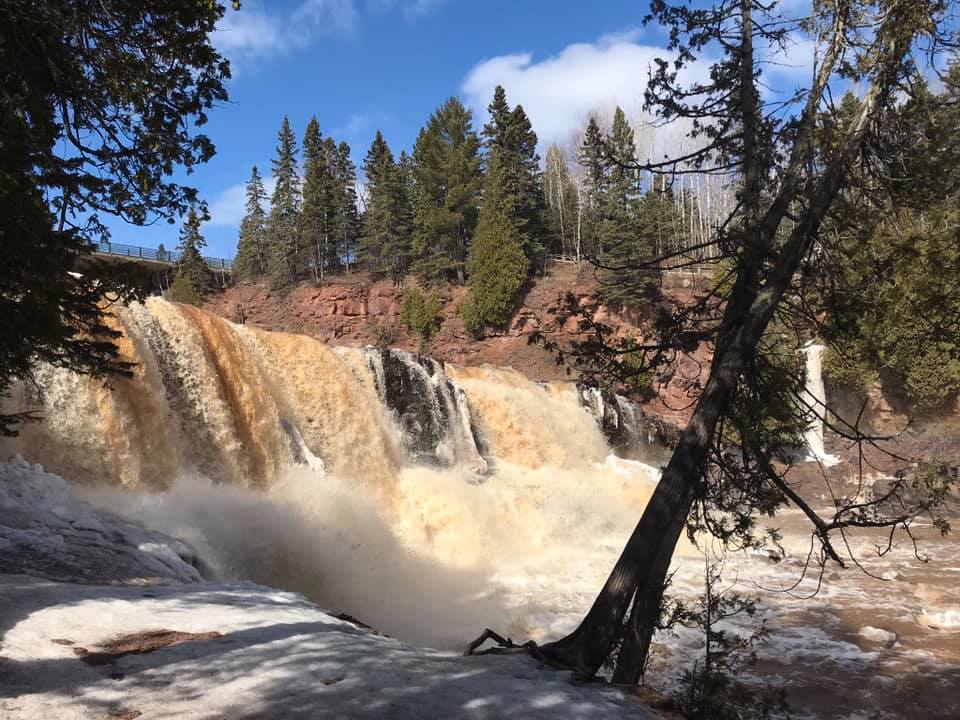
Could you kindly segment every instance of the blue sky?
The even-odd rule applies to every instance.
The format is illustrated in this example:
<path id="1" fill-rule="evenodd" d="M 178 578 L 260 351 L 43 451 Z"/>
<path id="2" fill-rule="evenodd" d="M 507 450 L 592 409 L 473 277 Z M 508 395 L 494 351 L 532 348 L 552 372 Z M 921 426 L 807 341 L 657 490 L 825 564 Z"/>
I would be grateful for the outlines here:
<path id="1" fill-rule="evenodd" d="M 647 68 L 653 56 L 663 55 L 663 37 L 656 28 L 640 29 L 647 3 L 636 0 L 573 1 L 491 0 L 481 4 L 454 0 L 275 0 L 271 2 L 245 0 L 240 13 L 229 12 L 213 40 L 233 64 L 234 77 L 229 84 L 231 101 L 213 111 L 204 130 L 217 145 L 217 156 L 189 178 L 210 204 L 212 220 L 203 227 L 210 255 L 233 257 L 243 202 L 243 185 L 254 163 L 268 176 L 280 122 L 287 113 L 299 138 L 311 114 L 317 115 L 323 133 L 348 142 L 359 167 L 376 130 L 381 129 L 395 153 L 410 148 L 429 114 L 450 95 L 459 95 L 474 111 L 477 128 L 496 83 L 504 84 L 510 103 L 522 102 L 543 142 L 566 142 L 591 110 L 620 104 L 638 112 Z M 114 242 L 174 248 L 179 227 L 160 224 L 145 229 L 111 222 Z"/>

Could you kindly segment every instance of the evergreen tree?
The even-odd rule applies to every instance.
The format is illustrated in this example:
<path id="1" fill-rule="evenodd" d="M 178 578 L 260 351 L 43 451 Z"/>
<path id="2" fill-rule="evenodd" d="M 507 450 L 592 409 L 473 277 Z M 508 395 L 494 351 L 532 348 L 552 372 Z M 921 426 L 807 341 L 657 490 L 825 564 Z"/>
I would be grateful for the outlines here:
<path id="1" fill-rule="evenodd" d="M 545 219 L 545 203 L 539 157 L 536 150 L 537 137 L 525 112 L 520 104 L 511 110 L 502 87 L 497 85 L 492 102 L 488 107 L 491 121 L 483 128 L 488 153 L 497 153 L 503 174 L 503 191 L 510 199 L 512 221 L 521 236 L 525 253 L 534 268 L 542 263 L 546 234 Z"/>
<path id="2" fill-rule="evenodd" d="M 237 254 L 234 266 L 235 273 L 242 278 L 262 277 L 267 272 L 266 251 L 266 231 L 267 217 L 262 205 L 267 199 L 267 195 L 257 167 L 253 165 L 251 177 L 246 186 L 246 212 L 241 223 Z"/>
<path id="3" fill-rule="evenodd" d="M 0 269 L 0 397 L 14 380 L 29 380 L 40 361 L 95 376 L 129 372 L 129 365 L 118 359 L 115 330 L 104 316 L 103 295 L 107 294 L 121 302 L 143 297 L 151 284 L 140 264 L 96 263 L 90 256 L 96 243 L 111 240 L 103 221 L 106 215 L 137 225 L 179 217 L 197 202 L 197 191 L 171 179 L 180 170 L 188 172 L 214 155 L 213 143 L 201 131 L 208 109 L 226 101 L 229 64 L 211 41 L 214 30 L 226 11 L 226 3 L 156 3 L 104 2 L 79 4 L 68 0 L 45 0 L 41 2 L 7 2 L 0 5 L 0 68 Z M 0 409 L 0 434 L 14 433 L 22 417 L 4 415 Z M 82 274 L 72 272 L 80 261 L 86 266 Z"/>
<path id="4" fill-rule="evenodd" d="M 360 253 L 366 265 L 375 272 L 390 273 L 398 281 L 406 268 L 410 242 L 409 205 L 403 167 L 396 164 L 388 145 L 378 131 L 365 160 L 364 171 L 367 178 L 368 202 L 363 221 L 363 230 L 360 243 Z M 404 155 L 401 160 L 406 163 Z"/>
<path id="5" fill-rule="evenodd" d="M 201 252 L 207 245 L 200 228 L 201 218 L 195 210 L 191 209 L 188 214 L 180 233 L 179 244 L 177 249 L 180 255 L 177 271 L 177 277 L 171 288 L 171 300 L 198 304 L 213 287 L 213 279 L 212 274 Z"/>
<path id="6" fill-rule="evenodd" d="M 356 168 L 350 156 L 350 146 L 345 142 L 341 142 L 336 149 L 334 168 L 335 186 L 335 211 L 334 218 L 338 255 L 349 271 L 352 264 L 357 262 L 357 242 L 360 232 L 360 219 L 357 204 L 356 179 Z"/>
<path id="7" fill-rule="evenodd" d="M 285 115 L 278 136 L 277 158 L 272 161 L 276 184 L 271 201 L 271 210 L 267 225 L 267 269 L 271 286 L 277 288 L 289 286 L 297 279 L 300 269 L 303 265 L 299 237 L 300 197 L 296 158 L 296 140 L 288 119 Z"/>
<path id="8" fill-rule="evenodd" d="M 319 230 L 317 252 L 320 279 L 327 272 L 336 272 L 340 267 L 340 258 L 337 251 L 338 242 L 337 225 L 337 209 L 340 196 L 336 174 L 337 146 L 332 137 L 326 137 L 322 143 L 317 174 L 317 203 L 319 210 Z"/>
<path id="9" fill-rule="evenodd" d="M 414 150 L 414 178 L 416 190 L 414 209 L 414 232 L 412 250 L 414 271 L 428 282 L 454 277 L 461 283 L 465 281 L 464 271 L 467 249 L 477 219 L 477 202 L 481 181 L 480 142 L 471 125 L 471 113 L 454 96 L 431 116 L 426 127 L 420 131 Z"/>
<path id="10" fill-rule="evenodd" d="M 605 142 L 604 135 L 595 116 L 590 115 L 581 146 L 578 160 L 584 172 L 584 189 L 581 213 L 581 237 L 585 254 L 592 259 L 602 261 L 603 257 L 603 248 L 599 236 L 599 225 L 602 215 L 602 209 L 605 205 L 609 182 L 608 172 L 609 163 L 605 155 Z"/>
<path id="11" fill-rule="evenodd" d="M 499 326 L 508 322 L 512 314 L 515 299 L 528 273 L 528 261 L 523 250 L 522 237 L 513 220 L 515 211 L 509 185 L 509 174 L 499 160 L 499 152 L 495 150 L 490 154 L 488 171 L 485 179 L 483 204 L 480 211 L 476 235 L 470 247 L 467 269 L 469 276 L 469 293 L 460 306 L 459 311 L 468 330 L 475 333 L 485 326 Z"/>
<path id="12" fill-rule="evenodd" d="M 641 205 L 639 174 L 634 168 L 636 153 L 634 134 L 622 109 L 616 107 L 611 132 L 599 145 L 601 156 L 596 158 L 598 147 L 595 132 L 588 127 L 589 146 L 585 140 L 584 154 L 589 164 L 588 172 L 600 170 L 601 174 L 590 178 L 591 185 L 602 190 L 596 195 L 597 203 L 593 228 L 598 246 L 602 251 L 599 263 L 604 270 L 601 277 L 602 293 L 607 302 L 635 303 L 648 298 L 656 291 L 657 273 L 646 264 L 654 257 L 654 242 L 657 219 L 653 214 L 663 209 L 654 199 Z"/>
<path id="13" fill-rule="evenodd" d="M 300 240 L 311 265 L 316 280 L 321 282 L 330 263 L 328 257 L 336 252 L 330 250 L 332 232 L 330 228 L 331 222 L 330 200 L 332 180 L 331 175 L 331 164 L 327 147 L 322 137 L 317 119 L 313 116 L 307 126 L 303 140 L 304 161 L 304 174 L 302 207 L 299 220 Z"/>

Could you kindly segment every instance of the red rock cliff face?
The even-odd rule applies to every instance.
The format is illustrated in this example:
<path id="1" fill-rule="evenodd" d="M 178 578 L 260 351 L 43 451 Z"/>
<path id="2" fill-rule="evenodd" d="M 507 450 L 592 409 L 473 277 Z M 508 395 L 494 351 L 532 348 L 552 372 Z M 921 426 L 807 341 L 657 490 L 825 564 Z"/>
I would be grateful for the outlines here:
<path id="1" fill-rule="evenodd" d="M 452 286 L 442 290 L 443 316 L 441 327 L 431 341 L 424 344 L 400 322 L 402 290 L 395 288 L 390 280 L 373 280 L 366 272 L 338 277 L 320 287 L 305 283 L 286 293 L 271 292 L 264 284 L 241 283 L 209 298 L 204 308 L 229 319 L 268 329 L 309 335 L 331 345 L 354 346 L 381 345 L 422 352 L 442 361 L 469 366 L 486 364 L 514 368 L 530 378 L 541 381 L 577 379 L 577 369 L 557 362 L 557 355 L 530 341 L 536 334 L 564 349 L 587 337 L 579 328 L 580 319 L 563 312 L 569 295 L 577 306 L 591 308 L 592 319 L 612 327 L 619 338 L 629 333 L 642 340 L 651 308 L 628 310 L 610 307 L 598 301 L 598 286 L 591 267 L 584 264 L 579 273 L 573 264 L 550 264 L 546 276 L 530 279 L 509 326 L 474 339 L 465 329 L 455 310 L 467 288 Z M 645 410 L 676 424 L 685 424 L 700 389 L 705 384 L 711 358 L 710 347 L 702 347 L 690 357 L 681 358 L 664 379 L 657 397 L 643 404 Z M 878 390 L 869 397 L 864 418 L 876 431 L 893 434 L 903 430 L 908 416 L 892 407 Z M 854 418 L 863 399 L 851 400 L 840 394 L 830 399 Z M 668 291 L 682 301 L 689 299 L 690 290 L 682 287 Z"/>
<path id="2" fill-rule="evenodd" d="M 576 370 L 558 362 L 556 354 L 546 350 L 542 344 L 530 341 L 537 334 L 563 348 L 586 337 L 579 328 L 579 319 L 562 312 L 569 294 L 576 305 L 590 307 L 593 320 L 613 327 L 618 337 L 631 333 L 641 338 L 647 317 L 645 310 L 617 309 L 598 302 L 597 287 L 592 268 L 555 263 L 544 276 L 531 279 L 508 327 L 475 339 L 465 329 L 455 310 L 466 289 L 454 286 L 442 290 L 443 322 L 431 342 L 424 344 L 400 323 L 402 291 L 394 287 L 390 280 L 374 280 L 364 272 L 337 278 L 321 287 L 305 284 L 283 293 L 272 292 L 263 284 L 241 283 L 209 298 L 204 308 L 226 318 L 268 329 L 311 335 L 328 344 L 349 346 L 384 345 L 426 353 L 442 361 L 465 365 L 489 364 L 512 367 L 536 380 L 576 379 Z M 650 411 L 675 421 L 686 419 L 691 393 L 699 385 L 703 358 L 678 366 L 661 399 L 648 404 Z"/>

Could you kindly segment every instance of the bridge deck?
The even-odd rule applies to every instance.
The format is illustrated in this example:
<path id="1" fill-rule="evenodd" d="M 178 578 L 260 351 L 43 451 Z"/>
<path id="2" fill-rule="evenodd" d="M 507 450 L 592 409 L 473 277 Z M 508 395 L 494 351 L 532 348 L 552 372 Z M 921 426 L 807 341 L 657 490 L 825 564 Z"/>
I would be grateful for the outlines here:
<path id="1" fill-rule="evenodd" d="M 182 253 L 176 251 L 162 250 L 125 244 L 104 242 L 95 244 L 94 255 L 109 257 L 120 257 L 132 260 L 144 262 L 148 264 L 158 264 L 164 266 L 174 266 L 180 261 Z M 231 273 L 233 266 L 233 260 L 229 259 L 206 256 L 201 256 L 211 270 L 222 273 Z"/>

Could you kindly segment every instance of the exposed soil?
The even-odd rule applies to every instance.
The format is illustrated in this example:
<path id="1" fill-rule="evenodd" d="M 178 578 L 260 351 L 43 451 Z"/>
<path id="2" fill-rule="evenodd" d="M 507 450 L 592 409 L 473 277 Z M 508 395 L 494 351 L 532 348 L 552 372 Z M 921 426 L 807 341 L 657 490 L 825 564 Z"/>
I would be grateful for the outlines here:
<path id="1" fill-rule="evenodd" d="M 101 650 L 92 652 L 80 646 L 73 647 L 73 652 L 83 662 L 89 665 L 98 666 L 106 665 L 124 656 L 134 654 L 143 654 L 181 643 L 207 641 L 221 637 L 221 633 L 214 631 L 202 633 L 191 633 L 167 630 L 158 630 L 134 633 L 117 637 L 100 646 Z M 72 640 L 56 639 L 52 642 L 63 645 L 73 645 Z"/>

